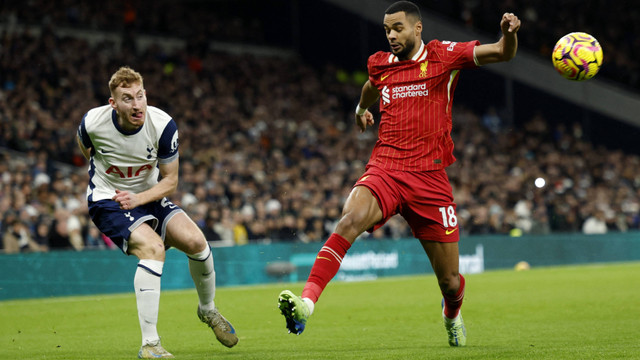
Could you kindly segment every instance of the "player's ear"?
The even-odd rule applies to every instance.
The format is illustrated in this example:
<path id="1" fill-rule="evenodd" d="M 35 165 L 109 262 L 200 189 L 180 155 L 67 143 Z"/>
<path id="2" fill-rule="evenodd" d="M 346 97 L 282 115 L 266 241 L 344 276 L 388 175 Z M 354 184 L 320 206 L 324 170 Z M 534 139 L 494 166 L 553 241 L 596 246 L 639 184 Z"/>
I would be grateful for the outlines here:
<path id="1" fill-rule="evenodd" d="M 112 98 L 114 97 L 110 97 L 108 101 L 110 102 L 108 103 L 112 106 L 111 107 L 115 109 L 116 108 L 116 104 L 114 99 Z"/>
<path id="2" fill-rule="evenodd" d="M 421 21 L 417 21 L 414 27 L 415 36 L 421 37 L 422 27 L 422 23 Z"/>

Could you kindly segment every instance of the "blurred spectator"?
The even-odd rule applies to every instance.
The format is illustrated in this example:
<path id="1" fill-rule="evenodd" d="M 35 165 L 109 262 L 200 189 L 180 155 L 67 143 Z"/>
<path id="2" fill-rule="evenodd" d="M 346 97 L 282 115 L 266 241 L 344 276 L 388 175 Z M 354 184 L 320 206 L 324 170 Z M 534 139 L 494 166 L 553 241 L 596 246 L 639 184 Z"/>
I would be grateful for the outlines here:
<path id="1" fill-rule="evenodd" d="M 595 214 L 588 217 L 585 221 L 582 227 L 582 232 L 585 234 L 603 234 L 607 233 L 607 225 L 604 212 L 601 210 L 596 210 Z"/>
<path id="2" fill-rule="evenodd" d="M 35 252 L 44 251 L 37 242 L 33 240 L 30 232 L 25 223 L 14 217 L 5 220 L 7 224 L 6 229 L 3 235 L 3 245 L 5 253 L 30 252 L 37 251 Z"/>

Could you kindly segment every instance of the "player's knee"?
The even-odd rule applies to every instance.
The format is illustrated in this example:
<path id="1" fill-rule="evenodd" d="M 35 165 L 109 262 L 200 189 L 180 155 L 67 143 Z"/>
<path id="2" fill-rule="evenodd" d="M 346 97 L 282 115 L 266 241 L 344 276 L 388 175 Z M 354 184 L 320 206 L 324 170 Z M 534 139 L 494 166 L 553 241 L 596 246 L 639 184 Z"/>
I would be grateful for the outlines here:
<path id="1" fill-rule="evenodd" d="M 339 221 L 336 227 L 336 232 L 346 237 L 353 236 L 351 237 L 356 237 L 364 231 L 362 223 L 362 220 L 353 214 L 345 214 Z"/>
<path id="2" fill-rule="evenodd" d="M 441 276 L 438 280 L 439 286 L 441 290 L 444 294 L 452 295 L 456 294 L 459 288 L 460 284 L 459 277 L 457 273 L 453 273 L 446 276 Z"/>
<path id="3" fill-rule="evenodd" d="M 206 246 L 208 246 L 207 242 L 202 238 L 198 238 L 191 242 L 188 248 L 187 253 L 193 254 L 198 253 L 206 249 Z"/>
<path id="4" fill-rule="evenodd" d="M 128 252 L 133 255 L 134 255 L 140 259 L 148 259 L 161 261 L 165 261 L 165 248 L 164 244 L 160 241 L 145 241 L 147 242 L 138 243 L 131 247 Z"/>
<path id="5" fill-rule="evenodd" d="M 185 252 L 189 254 L 193 254 L 198 253 L 204 250 L 208 245 L 206 240 L 202 232 L 196 231 L 198 232 L 192 232 L 183 237 L 179 240 L 180 244 L 176 246 Z"/>

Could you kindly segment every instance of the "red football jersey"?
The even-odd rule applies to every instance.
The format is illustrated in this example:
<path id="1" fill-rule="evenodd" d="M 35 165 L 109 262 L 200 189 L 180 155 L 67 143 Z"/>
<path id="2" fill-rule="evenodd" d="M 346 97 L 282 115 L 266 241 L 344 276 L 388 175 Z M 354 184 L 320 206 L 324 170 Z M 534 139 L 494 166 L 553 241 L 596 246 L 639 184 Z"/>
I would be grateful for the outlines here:
<path id="1" fill-rule="evenodd" d="M 453 96 L 460 69 L 477 67 L 474 60 L 474 47 L 480 43 L 476 41 L 458 43 L 454 42 L 433 40 L 427 44 L 422 43 L 420 49 L 412 60 L 400 61 L 391 52 L 377 52 L 368 59 L 369 81 L 380 91 L 380 104 L 381 118 L 379 126 L 378 138 L 368 164 L 388 169 L 407 171 L 425 171 L 442 169 L 454 162 L 453 149 L 453 141 L 451 137 L 452 121 L 451 113 Z"/>

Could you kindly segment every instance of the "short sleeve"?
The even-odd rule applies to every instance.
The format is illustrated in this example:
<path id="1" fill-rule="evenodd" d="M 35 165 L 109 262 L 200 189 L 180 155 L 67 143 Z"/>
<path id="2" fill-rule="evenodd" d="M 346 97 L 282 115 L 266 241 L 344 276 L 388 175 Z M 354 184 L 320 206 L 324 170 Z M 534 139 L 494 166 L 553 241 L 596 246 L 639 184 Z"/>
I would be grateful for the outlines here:
<path id="1" fill-rule="evenodd" d="M 85 121 L 88 113 L 84 115 L 78 130 L 77 134 L 82 144 L 85 148 L 92 148 L 93 146 L 90 138 L 86 129 Z"/>
<path id="2" fill-rule="evenodd" d="M 433 40 L 429 44 L 428 50 L 429 52 L 433 51 L 439 59 L 441 61 L 450 69 L 460 69 L 475 68 L 477 66 L 474 60 L 474 48 L 480 44 L 480 42 L 476 40 L 467 42 L 458 42 Z"/>
<path id="3" fill-rule="evenodd" d="M 163 131 L 159 141 L 158 156 L 160 163 L 170 163 L 178 157 L 178 148 L 179 146 L 178 131 L 176 123 L 172 118 L 167 124 Z"/>

